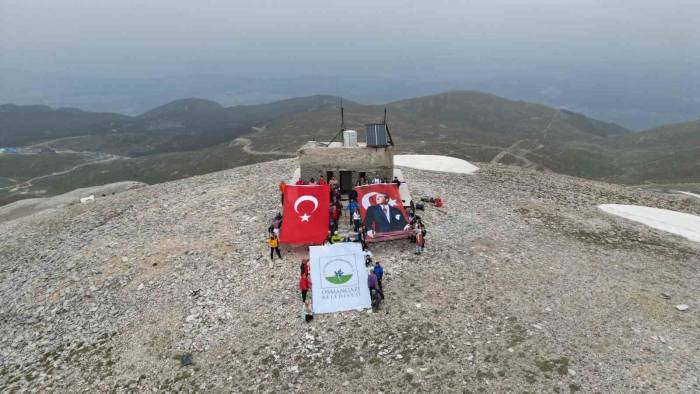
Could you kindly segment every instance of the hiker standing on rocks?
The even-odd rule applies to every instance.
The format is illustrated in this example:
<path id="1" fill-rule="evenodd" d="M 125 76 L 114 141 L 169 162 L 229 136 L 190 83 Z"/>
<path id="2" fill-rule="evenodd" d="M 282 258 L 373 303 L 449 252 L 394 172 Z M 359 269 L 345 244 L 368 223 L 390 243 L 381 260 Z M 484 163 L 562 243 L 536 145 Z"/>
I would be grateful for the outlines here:
<path id="1" fill-rule="evenodd" d="M 361 224 L 361 217 L 359 213 L 359 210 L 355 210 L 352 214 L 352 220 L 353 228 L 355 232 L 358 232 Z"/>
<path id="2" fill-rule="evenodd" d="M 384 299 L 384 296 L 381 290 L 377 286 L 377 278 L 374 272 L 374 267 L 370 266 L 368 270 L 368 285 L 370 292 L 371 295 L 373 290 L 374 291 L 375 291 L 380 295 L 381 299 Z"/>
<path id="3" fill-rule="evenodd" d="M 365 262 L 366 266 L 368 266 L 372 263 L 373 259 L 373 254 L 368 248 L 367 244 L 365 242 L 362 247 L 363 251 L 362 252 L 365 258 Z"/>
<path id="4" fill-rule="evenodd" d="M 356 201 L 354 200 L 350 200 L 347 206 L 349 214 L 350 219 L 350 223 L 352 226 L 354 218 L 354 213 L 358 211 L 359 207 Z M 357 232 L 357 229 L 353 230 Z"/>
<path id="5" fill-rule="evenodd" d="M 305 274 L 300 276 L 299 283 L 299 288 L 301 292 L 302 300 L 305 304 L 306 303 L 308 290 L 310 289 L 312 284 L 308 273 Z"/>
<path id="6" fill-rule="evenodd" d="M 279 258 L 282 259 L 279 248 L 279 242 L 277 236 L 273 233 L 267 241 L 268 244 L 270 248 L 270 257 L 274 262 L 274 253 L 276 253 Z"/>
<path id="7" fill-rule="evenodd" d="M 305 303 L 304 301 L 304 318 L 306 323 L 310 323 L 313 319 L 314 318 L 311 303 L 310 301 L 306 301 Z"/>
<path id="8" fill-rule="evenodd" d="M 415 242 L 416 246 L 416 250 L 415 254 L 419 255 L 422 254 L 424 246 L 424 236 L 422 228 L 422 226 L 417 226 L 415 232 L 416 236 L 416 240 Z"/>
<path id="9" fill-rule="evenodd" d="M 301 276 L 308 275 L 309 273 L 309 259 L 307 258 L 303 258 L 300 267 L 300 274 Z"/>
<path id="10" fill-rule="evenodd" d="M 283 205 L 284 201 L 284 194 L 286 186 L 286 184 L 282 179 L 279 184 L 279 190 L 281 194 L 281 202 Z"/>
<path id="11" fill-rule="evenodd" d="M 381 263 L 377 261 L 375 264 L 373 271 L 377 279 L 377 284 L 379 289 L 383 292 L 382 280 L 383 274 L 383 267 L 379 264 Z M 382 294 L 382 300 L 384 297 L 382 292 Z"/>

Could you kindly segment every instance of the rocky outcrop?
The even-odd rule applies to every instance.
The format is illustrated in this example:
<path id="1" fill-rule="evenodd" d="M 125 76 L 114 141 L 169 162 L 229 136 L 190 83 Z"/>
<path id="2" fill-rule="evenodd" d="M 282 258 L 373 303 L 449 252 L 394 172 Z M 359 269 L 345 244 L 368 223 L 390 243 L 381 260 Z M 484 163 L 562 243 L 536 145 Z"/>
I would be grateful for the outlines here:
<path id="1" fill-rule="evenodd" d="M 414 196 L 441 196 L 444 208 L 427 207 L 422 216 L 428 227 L 426 254 L 417 257 L 405 239 L 371 246 L 375 257 L 385 266 L 385 302 L 378 313 L 350 312 L 318 316 L 308 325 L 301 319 L 302 305 L 296 288 L 299 263 L 306 249 L 282 247 L 283 260 L 270 261 L 264 239 L 269 218 L 280 209 L 276 183 L 291 176 L 297 161 L 291 159 L 259 164 L 152 186 L 95 199 L 94 203 L 68 205 L 48 215 L 34 215 L 0 223 L 0 322 L 0 386 L 9 390 L 25 388 L 35 391 L 155 391 L 458 392 L 541 392 L 697 391 L 699 362 L 697 301 L 699 244 L 600 212 L 597 203 L 627 203 L 700 213 L 699 200 L 687 197 L 658 197 L 654 194 L 553 174 L 480 163 L 477 175 L 455 175 L 408 169 L 403 171 Z"/>

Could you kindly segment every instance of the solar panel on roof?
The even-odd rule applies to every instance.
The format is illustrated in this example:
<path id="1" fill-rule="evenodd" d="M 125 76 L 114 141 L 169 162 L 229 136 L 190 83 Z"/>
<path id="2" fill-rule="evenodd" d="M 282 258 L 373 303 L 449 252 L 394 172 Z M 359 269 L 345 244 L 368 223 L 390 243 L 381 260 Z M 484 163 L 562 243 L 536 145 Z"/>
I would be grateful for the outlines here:
<path id="1" fill-rule="evenodd" d="M 384 147 L 388 146 L 387 133 L 385 124 L 366 124 L 366 138 L 368 147 Z"/>

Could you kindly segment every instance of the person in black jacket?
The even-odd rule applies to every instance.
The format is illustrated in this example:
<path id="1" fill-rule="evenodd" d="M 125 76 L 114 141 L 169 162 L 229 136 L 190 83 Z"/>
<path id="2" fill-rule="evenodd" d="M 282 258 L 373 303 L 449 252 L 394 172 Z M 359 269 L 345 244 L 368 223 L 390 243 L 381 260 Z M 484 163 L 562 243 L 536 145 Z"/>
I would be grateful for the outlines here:
<path id="1" fill-rule="evenodd" d="M 406 221 L 400 209 L 388 205 L 389 200 L 387 195 L 379 192 L 376 196 L 377 205 L 368 207 L 365 214 L 365 227 L 367 230 L 367 234 L 371 239 L 378 233 L 405 230 L 410 229 L 410 225 Z"/>

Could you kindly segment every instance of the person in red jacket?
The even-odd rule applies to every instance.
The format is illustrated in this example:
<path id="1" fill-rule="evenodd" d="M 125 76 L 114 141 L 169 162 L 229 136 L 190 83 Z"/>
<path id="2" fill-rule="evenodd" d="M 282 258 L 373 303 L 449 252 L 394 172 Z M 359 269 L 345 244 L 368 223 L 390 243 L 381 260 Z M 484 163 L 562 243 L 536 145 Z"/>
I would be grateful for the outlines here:
<path id="1" fill-rule="evenodd" d="M 307 258 L 303 258 L 302 261 L 300 268 L 301 270 L 300 274 L 301 276 L 308 275 L 309 273 L 309 259 Z"/>
<path id="2" fill-rule="evenodd" d="M 311 287 L 311 281 L 309 277 L 308 273 L 306 274 L 301 276 L 299 280 L 299 288 L 301 292 L 302 300 L 305 304 L 306 300 L 308 291 Z"/>

